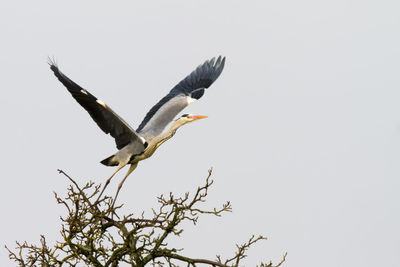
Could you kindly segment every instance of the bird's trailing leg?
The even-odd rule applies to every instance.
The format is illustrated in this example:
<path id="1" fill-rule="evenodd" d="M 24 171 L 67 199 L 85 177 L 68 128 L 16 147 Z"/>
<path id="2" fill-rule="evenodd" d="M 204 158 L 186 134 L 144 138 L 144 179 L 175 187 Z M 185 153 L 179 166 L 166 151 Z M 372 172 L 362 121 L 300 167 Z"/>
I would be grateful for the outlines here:
<path id="1" fill-rule="evenodd" d="M 120 190 L 121 189 L 124 182 L 130 174 L 134 171 L 138 164 L 139 163 L 134 163 L 133 165 L 132 163 L 127 173 L 119 185 L 115 196 L 111 207 L 113 208 L 115 203 Z"/>
<path id="2" fill-rule="evenodd" d="M 97 203 L 100 199 L 103 193 L 113 177 L 117 172 L 127 165 L 127 163 L 119 165 L 118 165 L 117 169 L 115 171 L 107 180 L 102 190 L 95 203 Z"/>

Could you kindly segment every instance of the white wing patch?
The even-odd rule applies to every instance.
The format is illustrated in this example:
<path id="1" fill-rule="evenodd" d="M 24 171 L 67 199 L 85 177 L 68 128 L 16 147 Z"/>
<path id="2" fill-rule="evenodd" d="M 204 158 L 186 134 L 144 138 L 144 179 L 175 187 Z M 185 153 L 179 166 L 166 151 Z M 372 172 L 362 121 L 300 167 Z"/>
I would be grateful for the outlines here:
<path id="1" fill-rule="evenodd" d="M 198 99 L 193 98 L 188 96 L 187 99 L 187 101 L 188 105 L 196 101 Z"/>
<path id="2" fill-rule="evenodd" d="M 105 108 L 106 108 L 106 104 L 100 100 L 97 99 L 96 102 Z"/>
<path id="3" fill-rule="evenodd" d="M 87 91 L 85 90 L 81 90 L 81 94 L 82 93 L 86 95 L 88 95 Z"/>

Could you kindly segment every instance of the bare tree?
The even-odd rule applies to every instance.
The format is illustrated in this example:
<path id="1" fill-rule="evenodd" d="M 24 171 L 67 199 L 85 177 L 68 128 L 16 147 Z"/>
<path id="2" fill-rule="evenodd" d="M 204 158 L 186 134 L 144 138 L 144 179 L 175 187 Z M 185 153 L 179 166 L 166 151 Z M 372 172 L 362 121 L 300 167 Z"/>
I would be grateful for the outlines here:
<path id="1" fill-rule="evenodd" d="M 67 195 L 63 198 L 54 193 L 58 203 L 65 207 L 67 215 L 61 218 L 61 240 L 52 246 L 48 245 L 44 236 L 41 236 L 39 245 L 30 244 L 17 242 L 16 253 L 6 247 L 9 253 L 9 258 L 22 266 L 118 266 L 123 263 L 129 266 L 196 266 L 200 264 L 211 266 L 240 266 L 241 262 L 246 256 L 246 251 L 255 243 L 266 238 L 262 236 L 253 236 L 246 242 L 240 245 L 236 245 L 236 251 L 233 256 L 226 258 L 218 256 L 213 260 L 183 256 L 182 249 L 169 247 L 167 237 L 171 235 L 179 236 L 183 230 L 180 226 L 183 221 L 190 221 L 196 224 L 200 215 L 207 214 L 220 216 L 225 212 L 231 211 L 231 205 L 228 201 L 220 207 L 210 210 L 200 209 L 200 204 L 205 201 L 210 187 L 214 183 L 210 178 L 213 170 L 210 170 L 203 186 L 198 187 L 192 196 L 188 193 L 180 197 L 176 197 L 171 193 L 167 196 L 162 195 L 158 197 L 159 208 L 153 209 L 151 218 L 146 218 L 143 213 L 140 217 L 135 217 L 131 214 L 123 216 L 117 213 L 121 206 L 112 207 L 113 198 L 108 196 L 98 198 L 100 193 L 100 186 L 90 182 L 81 187 L 69 176 L 63 170 L 58 171 L 65 176 L 73 183 L 68 187 Z M 280 266 L 286 260 L 286 253 L 276 266 L 271 263 L 261 262 L 260 267 Z"/>

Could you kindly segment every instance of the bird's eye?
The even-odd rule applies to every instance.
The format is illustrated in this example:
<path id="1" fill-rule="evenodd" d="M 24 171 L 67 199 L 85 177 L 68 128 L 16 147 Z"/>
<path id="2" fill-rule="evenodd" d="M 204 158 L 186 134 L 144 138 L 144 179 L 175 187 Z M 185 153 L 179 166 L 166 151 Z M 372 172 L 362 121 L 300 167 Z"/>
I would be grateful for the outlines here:
<path id="1" fill-rule="evenodd" d="M 190 115 L 188 114 L 183 114 L 182 117 L 188 117 Z"/>

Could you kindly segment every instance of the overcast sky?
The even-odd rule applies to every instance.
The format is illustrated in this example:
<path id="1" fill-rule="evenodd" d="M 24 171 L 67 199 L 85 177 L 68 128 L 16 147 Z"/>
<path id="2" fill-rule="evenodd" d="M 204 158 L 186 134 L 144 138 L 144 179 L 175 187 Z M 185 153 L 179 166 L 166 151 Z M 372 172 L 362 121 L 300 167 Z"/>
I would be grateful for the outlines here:
<path id="1" fill-rule="evenodd" d="M 251 234 L 264 234 L 269 239 L 251 249 L 244 265 L 251 266 L 262 260 L 278 261 L 288 251 L 287 267 L 399 266 L 400 256 L 400 104 L 400 25 L 398 1 L 339 0 L 335 1 L 290 0 L 246 1 L 133 1 L 39 1 L 3 1 L 0 7 L 1 136 L 2 183 L 0 196 L 2 211 L 0 234 L 2 243 L 14 248 L 15 240 L 38 243 L 40 234 L 44 234 L 50 243 L 60 238 L 59 216 L 66 213 L 55 201 L 52 191 L 64 193 L 69 182 L 55 171 L 60 167 L 82 184 L 92 180 L 102 184 L 114 169 L 100 165 L 99 161 L 115 152 L 114 140 L 103 133 L 52 74 L 46 62 L 48 56 L 55 57 L 62 71 L 110 106 L 135 128 L 150 108 L 178 82 L 207 59 L 221 54 L 227 57 L 224 72 L 200 100 L 185 109 L 184 113 L 208 115 L 208 119 L 184 126 L 149 159 L 141 163 L 124 185 L 119 198 L 129 212 L 149 211 L 156 205 L 156 195 L 172 191 L 178 195 L 193 190 L 202 183 L 210 167 L 214 167 L 214 184 L 206 207 L 218 206 L 228 199 L 232 202 L 234 212 L 221 218 L 203 217 L 196 227 L 188 225 L 181 239 L 170 239 L 171 243 L 185 248 L 184 255 L 213 259 L 216 254 L 231 256 L 237 243 L 245 242 Z M 0 266 L 10 266 L 6 251 L 0 248 Z M 112 193 L 126 170 L 122 170 L 108 189 Z"/>

